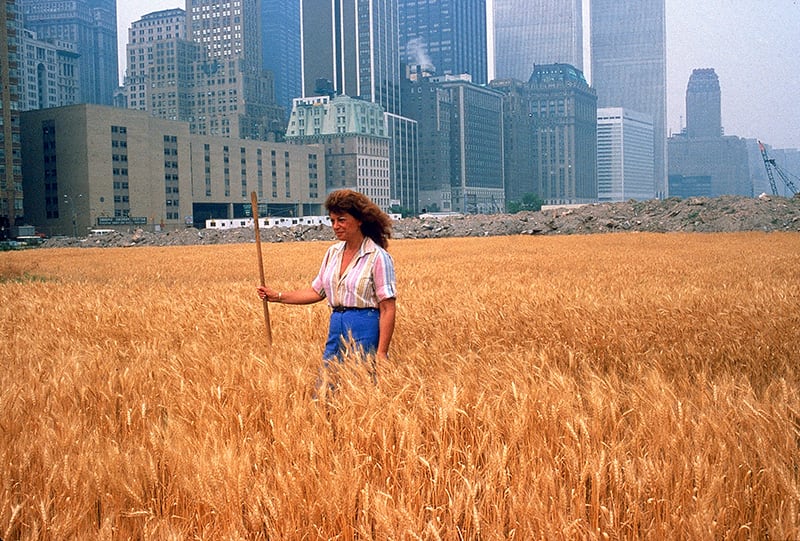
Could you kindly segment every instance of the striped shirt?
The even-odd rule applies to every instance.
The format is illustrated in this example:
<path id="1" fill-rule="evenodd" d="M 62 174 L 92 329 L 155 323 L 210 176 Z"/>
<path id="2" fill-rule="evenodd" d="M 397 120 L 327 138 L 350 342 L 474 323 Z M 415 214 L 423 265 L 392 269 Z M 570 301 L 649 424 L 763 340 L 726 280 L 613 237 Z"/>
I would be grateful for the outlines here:
<path id="1" fill-rule="evenodd" d="M 318 294 L 327 299 L 330 306 L 334 307 L 339 306 L 361 308 L 377 308 L 381 301 L 396 297 L 396 281 L 393 260 L 386 250 L 377 245 L 371 238 L 365 237 L 359 249 L 347 267 L 340 275 L 342 258 L 345 247 L 345 241 L 334 244 L 327 250 L 318 275 L 310 285 Z"/>

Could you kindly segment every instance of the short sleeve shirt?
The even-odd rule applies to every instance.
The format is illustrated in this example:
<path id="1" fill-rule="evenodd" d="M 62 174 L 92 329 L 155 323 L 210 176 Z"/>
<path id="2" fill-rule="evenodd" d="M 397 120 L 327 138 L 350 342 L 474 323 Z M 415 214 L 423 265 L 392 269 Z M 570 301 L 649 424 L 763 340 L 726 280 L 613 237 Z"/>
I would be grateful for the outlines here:
<path id="1" fill-rule="evenodd" d="M 318 294 L 327 299 L 330 306 L 339 306 L 361 308 L 377 308 L 381 301 L 396 297 L 396 281 L 393 260 L 387 251 L 380 247 L 370 237 L 365 237 L 358 252 L 354 256 L 347 268 L 340 272 L 345 245 L 343 241 L 332 245 L 327 251 L 323 259 L 319 273 L 310 285 Z"/>

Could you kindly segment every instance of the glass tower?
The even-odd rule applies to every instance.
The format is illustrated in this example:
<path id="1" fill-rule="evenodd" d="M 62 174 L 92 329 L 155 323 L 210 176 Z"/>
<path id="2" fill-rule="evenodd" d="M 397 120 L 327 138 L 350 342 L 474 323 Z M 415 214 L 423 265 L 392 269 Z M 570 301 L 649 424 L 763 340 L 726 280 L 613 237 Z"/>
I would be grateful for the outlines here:
<path id="1" fill-rule="evenodd" d="M 400 48 L 401 57 L 408 66 L 418 66 L 424 70 L 440 75 L 450 75 L 469 74 L 475 84 L 485 84 L 488 78 L 487 55 L 486 0 L 399 0 Z"/>
<path id="2" fill-rule="evenodd" d="M 387 113 L 400 114 L 400 62 L 398 13 L 397 0 L 301 0 L 301 39 L 303 55 L 303 86 L 304 96 L 314 96 L 318 81 L 325 78 L 331 82 L 335 93 L 363 99 L 380 104 Z"/>
<path id="3" fill-rule="evenodd" d="M 666 162 L 667 154 L 665 121 L 666 113 L 666 89 L 665 0 L 591 0 L 591 14 L 592 84 L 597 93 L 598 107 L 619 107 L 649 115 L 653 119 L 654 139 L 654 165 L 655 193 L 657 197 L 667 196 L 667 175 Z"/>
<path id="4" fill-rule="evenodd" d="M 300 0 L 262 0 L 261 12 L 262 30 L 262 55 L 264 68 L 272 72 L 274 79 L 276 102 L 286 109 L 287 113 L 291 111 L 293 99 L 302 96 L 301 55 L 300 32 Z"/>
<path id="5" fill-rule="evenodd" d="M 583 72 L 583 43 L 582 0 L 494 0 L 494 67 L 496 80 L 512 78 L 526 82 L 534 71 L 534 64 L 569 64 Z"/>

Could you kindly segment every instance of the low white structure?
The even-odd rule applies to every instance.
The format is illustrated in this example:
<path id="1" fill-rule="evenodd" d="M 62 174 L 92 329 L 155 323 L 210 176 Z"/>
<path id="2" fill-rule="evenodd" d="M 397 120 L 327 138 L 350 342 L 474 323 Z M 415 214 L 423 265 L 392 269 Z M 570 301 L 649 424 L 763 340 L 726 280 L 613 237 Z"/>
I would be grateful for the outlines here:
<path id="1" fill-rule="evenodd" d="M 307 216 L 303 217 L 269 217 L 259 218 L 259 228 L 288 227 L 303 225 L 313 226 L 318 225 L 331 225 L 329 216 Z M 211 229 L 220 229 L 253 228 L 253 218 L 237 218 L 235 219 L 216 219 L 206 220 L 206 228 Z"/>
<path id="2" fill-rule="evenodd" d="M 324 225 L 331 226 L 330 218 L 327 214 L 323 216 L 285 217 L 269 217 L 259 218 L 259 228 L 290 227 L 302 225 L 309 226 Z M 223 230 L 241 228 L 253 228 L 253 218 L 237 218 L 235 219 L 216 219 L 206 220 L 206 228 Z M 387 215 L 393 220 L 397 220 L 401 219 L 401 215 L 396 213 L 391 213 Z"/>

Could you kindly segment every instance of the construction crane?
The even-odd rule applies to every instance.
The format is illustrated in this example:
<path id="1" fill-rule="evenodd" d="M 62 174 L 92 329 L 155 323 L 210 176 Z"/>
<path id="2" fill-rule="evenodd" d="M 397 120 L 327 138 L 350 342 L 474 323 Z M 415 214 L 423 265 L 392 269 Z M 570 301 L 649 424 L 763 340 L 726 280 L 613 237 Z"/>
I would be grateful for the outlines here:
<path id="1" fill-rule="evenodd" d="M 780 168 L 775 161 L 775 160 L 769 157 L 766 148 L 760 140 L 758 142 L 759 147 L 767 172 L 768 178 L 773 195 L 778 195 L 778 191 L 772 170 L 775 170 L 789 191 L 794 195 L 798 193 L 798 191 L 793 181 L 789 177 L 789 175 Z"/>

